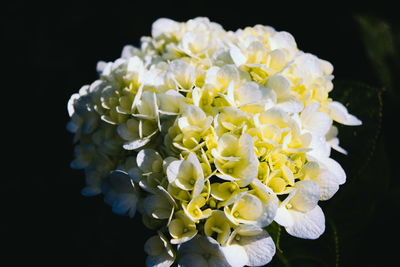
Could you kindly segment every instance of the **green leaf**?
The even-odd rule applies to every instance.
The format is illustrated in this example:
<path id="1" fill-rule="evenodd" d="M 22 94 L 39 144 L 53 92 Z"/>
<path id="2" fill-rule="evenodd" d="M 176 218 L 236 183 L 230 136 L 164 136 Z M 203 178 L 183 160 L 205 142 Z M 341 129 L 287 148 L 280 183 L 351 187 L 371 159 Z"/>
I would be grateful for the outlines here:
<path id="1" fill-rule="evenodd" d="M 376 77 L 379 81 L 381 86 L 387 88 L 390 93 L 398 97 L 400 93 L 396 89 L 400 88 L 400 84 L 397 80 L 397 74 L 400 70 L 400 54 L 398 50 L 400 43 L 400 32 L 395 30 L 389 23 L 375 16 L 362 14 L 364 15 L 356 15 L 355 19 L 359 29 L 360 36 L 364 45 L 365 51 L 371 66 L 375 73 Z"/>

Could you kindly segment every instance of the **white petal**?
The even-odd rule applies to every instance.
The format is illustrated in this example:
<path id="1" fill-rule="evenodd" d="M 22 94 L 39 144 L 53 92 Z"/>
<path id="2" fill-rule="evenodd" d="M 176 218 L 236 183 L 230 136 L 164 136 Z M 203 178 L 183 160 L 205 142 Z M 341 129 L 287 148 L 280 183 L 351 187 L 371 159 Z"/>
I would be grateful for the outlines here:
<path id="1" fill-rule="evenodd" d="M 221 247 L 217 241 L 212 238 L 197 235 L 195 237 L 179 246 L 178 251 L 182 257 L 177 266 L 186 266 L 190 267 L 195 266 L 203 267 L 204 266 L 225 267 L 229 267 L 227 260 L 221 249 Z"/>
<path id="2" fill-rule="evenodd" d="M 259 162 L 255 153 L 254 148 L 253 140 L 251 136 L 247 134 L 243 134 L 239 139 L 239 150 L 238 152 L 241 157 L 246 160 L 246 164 L 244 168 L 240 169 L 236 175 L 241 178 L 238 181 L 238 186 L 243 187 L 249 185 L 256 177 L 258 172 L 258 168 Z"/>
<path id="3" fill-rule="evenodd" d="M 196 169 L 199 175 L 203 177 L 204 178 L 203 170 L 199 161 L 196 155 L 192 152 L 190 152 L 186 160 L 191 163 L 193 164 L 193 165 Z"/>
<path id="4" fill-rule="evenodd" d="M 312 80 L 316 78 L 321 77 L 323 74 L 323 70 L 321 62 L 315 55 L 308 53 L 302 53 L 295 59 L 296 61 L 296 65 L 298 66 L 299 70 L 305 73 Z"/>
<path id="5" fill-rule="evenodd" d="M 216 66 L 212 66 L 207 70 L 205 78 L 205 84 L 209 84 L 214 85 L 217 83 L 217 74 L 220 69 L 220 68 Z"/>
<path id="6" fill-rule="evenodd" d="M 308 104 L 301 113 L 300 115 L 300 119 L 303 121 L 307 120 L 312 114 L 318 111 L 320 107 L 320 103 L 316 102 L 315 102 Z"/>
<path id="7" fill-rule="evenodd" d="M 240 244 L 244 247 L 248 257 L 247 266 L 262 266 L 270 262 L 275 253 L 276 250 L 274 242 L 266 231 L 261 231 L 258 235 L 246 236 L 241 236 L 240 240 Z"/>
<path id="8" fill-rule="evenodd" d="M 127 123 L 122 124 L 118 125 L 117 130 L 117 134 L 118 132 L 119 136 L 125 140 L 130 140 L 135 139 L 139 137 L 137 132 L 134 132 L 130 131 L 127 125 L 127 124 L 131 124 L 131 121 L 137 121 L 132 119 L 130 120 L 128 120 Z"/>
<path id="9" fill-rule="evenodd" d="M 263 203 L 264 204 L 264 208 L 263 213 L 257 221 L 257 225 L 261 227 L 265 227 L 271 223 L 274 219 L 276 215 L 278 208 L 279 203 L 278 202 L 278 198 L 274 195 L 270 195 L 272 196 L 268 198 L 268 201 Z"/>
<path id="10" fill-rule="evenodd" d="M 131 111 L 133 111 L 137 105 L 139 103 L 142 96 L 143 92 L 144 83 L 142 83 L 138 89 L 138 90 L 135 96 L 131 106 Z"/>
<path id="11" fill-rule="evenodd" d="M 134 56 L 134 52 L 136 48 L 134 46 L 130 45 L 125 45 L 122 50 L 121 54 L 121 58 L 128 59 L 133 56 Z"/>
<path id="12" fill-rule="evenodd" d="M 264 227 L 270 224 L 274 219 L 276 215 L 279 203 L 279 201 L 277 197 L 270 188 L 257 179 L 254 179 L 251 185 L 258 189 L 264 197 L 265 198 L 261 200 L 263 204 L 263 212 L 261 216 L 257 219 L 257 225 L 260 227 Z"/>
<path id="13" fill-rule="evenodd" d="M 312 149 L 308 154 L 314 156 L 312 157 L 321 158 L 326 158 L 330 156 L 330 147 L 326 141 L 324 136 L 316 133 L 312 133 L 310 134 L 311 138 L 311 141 L 308 147 Z"/>
<path id="14" fill-rule="evenodd" d="M 277 210 L 276 217 L 275 215 L 274 221 L 278 223 L 280 225 L 286 227 L 290 226 L 294 224 L 294 221 L 291 215 L 287 209 L 286 208 L 286 207 L 281 205 Z"/>
<path id="15" fill-rule="evenodd" d="M 320 135 L 324 135 L 327 134 L 332 125 L 332 121 L 331 117 L 327 114 L 323 112 L 314 111 L 315 106 L 317 105 L 312 105 L 311 108 L 307 108 L 311 105 L 308 105 L 305 110 L 306 110 L 305 114 L 304 115 L 302 111 L 301 117 L 303 125 L 304 128 L 314 133 L 316 133 Z"/>
<path id="16" fill-rule="evenodd" d="M 327 75 L 333 74 L 332 73 L 334 68 L 332 64 L 329 62 L 325 60 L 320 59 L 320 60 L 324 74 Z"/>
<path id="17" fill-rule="evenodd" d="M 349 114 L 346 107 L 341 103 L 336 101 L 331 101 L 328 105 L 332 119 L 342 124 L 347 125 L 354 126 L 359 125 L 363 124 L 361 123 L 363 122 L 353 115 Z"/>
<path id="18" fill-rule="evenodd" d="M 112 207 L 112 211 L 117 214 L 120 215 L 125 215 L 128 210 L 132 209 L 136 209 L 137 197 L 136 195 L 132 194 L 120 194 L 115 197 Z"/>
<path id="19" fill-rule="evenodd" d="M 289 79 L 282 75 L 278 74 L 277 74 L 268 79 L 265 85 L 265 86 L 274 90 L 278 98 L 284 97 L 289 95 L 291 91 L 291 83 Z"/>
<path id="20" fill-rule="evenodd" d="M 193 105 L 194 104 L 196 106 L 200 106 L 200 102 L 201 96 L 200 88 L 199 87 L 195 87 L 192 92 Z"/>
<path id="21" fill-rule="evenodd" d="M 174 160 L 176 161 L 172 161 L 168 166 L 166 172 L 169 183 L 173 183 L 177 177 L 177 176 L 179 172 L 179 168 L 182 162 L 181 160 Z"/>
<path id="22" fill-rule="evenodd" d="M 137 56 L 134 56 L 129 58 L 127 66 L 127 71 L 130 72 L 135 72 L 139 74 L 142 74 L 144 69 L 143 61 Z"/>
<path id="23" fill-rule="evenodd" d="M 142 203 L 144 211 L 148 214 L 147 215 L 157 219 L 168 219 L 172 210 L 172 205 L 164 198 L 158 195 L 150 195 L 144 199 Z"/>
<path id="24" fill-rule="evenodd" d="M 195 80 L 195 70 L 193 67 L 182 60 L 174 60 L 169 64 L 168 68 L 168 72 L 172 74 L 174 81 L 178 83 L 178 84 L 181 88 L 189 90 L 193 87 Z"/>
<path id="25" fill-rule="evenodd" d="M 317 183 L 321 190 L 321 195 L 320 200 L 327 200 L 331 198 L 338 190 L 339 189 L 339 185 L 336 180 L 336 176 L 335 178 L 333 174 L 327 170 L 323 170 L 319 173 L 320 174 L 311 180 L 315 181 Z"/>
<path id="26" fill-rule="evenodd" d="M 142 149 L 137 155 L 136 161 L 139 168 L 144 172 L 150 172 L 157 171 L 161 170 L 162 164 L 162 159 L 159 153 L 153 149 Z"/>
<path id="27" fill-rule="evenodd" d="M 260 90 L 262 94 L 262 100 L 267 101 L 271 106 L 271 104 L 275 104 L 277 101 L 277 96 L 274 90 L 270 88 L 264 86 L 260 86 Z"/>
<path id="28" fill-rule="evenodd" d="M 161 240 L 159 236 L 157 235 L 151 237 L 145 242 L 144 247 L 144 249 L 147 254 L 151 256 L 156 256 L 161 254 L 164 250 L 164 248 Z"/>
<path id="29" fill-rule="evenodd" d="M 127 142 L 123 144 L 123 148 L 126 150 L 134 150 L 140 148 L 144 146 L 148 143 L 149 143 L 151 139 L 149 138 L 144 138 L 142 139 L 138 139 Z"/>
<path id="30" fill-rule="evenodd" d="M 290 212 L 294 220 L 294 224 L 285 228 L 288 233 L 293 236 L 301 238 L 310 239 L 317 239 L 325 230 L 325 218 L 322 210 L 318 205 L 314 209 L 306 213 L 299 212 L 292 210 Z"/>
<path id="31" fill-rule="evenodd" d="M 232 44 L 230 44 L 230 48 L 229 52 L 232 59 L 236 66 L 238 67 L 247 62 L 247 58 L 238 47 Z"/>
<path id="32" fill-rule="evenodd" d="M 241 267 L 247 264 L 248 262 L 248 257 L 246 251 L 242 246 L 234 244 L 229 246 L 221 247 L 221 249 L 225 256 L 229 264 L 233 267 Z"/>
<path id="33" fill-rule="evenodd" d="M 296 183 L 295 188 L 296 188 L 296 192 L 293 197 L 290 201 L 289 203 L 293 206 L 293 208 L 302 212 L 307 212 L 311 210 L 317 206 L 317 204 L 321 196 L 321 191 L 317 183 L 313 181 L 309 180 L 304 180 Z"/>
<path id="34" fill-rule="evenodd" d="M 164 33 L 169 34 L 167 33 L 172 33 L 178 30 L 179 28 L 179 23 L 176 22 L 176 21 L 166 18 L 159 18 L 152 24 L 152 28 L 151 33 L 153 38 L 155 38 L 163 34 Z"/>
<path id="35" fill-rule="evenodd" d="M 79 98 L 81 96 L 77 93 L 76 93 L 72 95 L 71 96 L 68 102 L 67 107 L 68 113 L 71 118 L 75 112 L 74 110 L 74 106 L 75 100 L 76 102 Z"/>
<path id="36" fill-rule="evenodd" d="M 237 100 L 242 104 L 250 103 L 260 101 L 262 98 L 262 94 L 259 88 L 259 85 L 255 82 L 244 82 L 237 90 L 237 96 L 235 99 Z"/>
<path id="37" fill-rule="evenodd" d="M 116 170 L 111 172 L 109 176 L 107 177 L 107 181 L 108 181 L 113 190 L 119 193 L 135 193 L 134 189 L 135 185 L 132 182 L 130 177 L 126 172 L 118 170 Z"/>
<path id="38" fill-rule="evenodd" d="M 345 155 L 349 154 L 348 153 L 345 149 L 339 146 L 339 139 L 337 138 L 333 138 L 329 140 L 327 140 L 327 142 L 331 147 L 332 148 L 337 151 Z"/>
<path id="39" fill-rule="evenodd" d="M 295 54 L 297 47 L 294 37 L 289 33 L 284 31 L 280 31 L 282 32 L 278 32 L 271 37 L 269 39 L 269 43 L 271 50 L 280 49 L 285 49 L 285 51 L 289 53 L 288 54 L 289 58 L 290 58 Z"/>
<path id="40" fill-rule="evenodd" d="M 304 109 L 304 104 L 295 96 L 289 96 L 281 98 L 280 98 L 278 102 L 275 106 L 291 114 L 296 114 L 300 112 Z"/>
<path id="41" fill-rule="evenodd" d="M 314 158 L 314 161 L 316 161 L 324 168 L 333 173 L 336 179 L 336 182 L 340 185 L 345 183 L 346 181 L 346 174 L 340 164 L 331 158 L 326 158 L 322 157 L 320 158 Z"/>
<path id="42" fill-rule="evenodd" d="M 111 63 L 108 63 L 104 61 L 98 61 L 96 67 L 96 71 L 101 74 L 102 73 L 103 73 L 106 67 L 110 67 L 111 65 Z"/>
<path id="43" fill-rule="evenodd" d="M 259 119 L 260 123 L 263 124 L 274 124 L 282 128 L 286 127 L 289 119 L 287 113 L 281 109 L 276 107 L 273 107 L 260 114 Z"/>

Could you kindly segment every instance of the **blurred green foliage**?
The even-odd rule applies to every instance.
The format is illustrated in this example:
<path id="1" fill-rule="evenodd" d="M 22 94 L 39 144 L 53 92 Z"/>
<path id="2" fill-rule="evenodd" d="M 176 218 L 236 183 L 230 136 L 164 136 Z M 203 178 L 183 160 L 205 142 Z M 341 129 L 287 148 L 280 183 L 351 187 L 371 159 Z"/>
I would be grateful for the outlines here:
<path id="1" fill-rule="evenodd" d="M 400 32 L 395 27 L 398 25 L 391 25 L 387 22 L 372 15 L 356 15 L 355 20 L 358 25 L 360 36 L 364 44 L 365 52 L 376 75 L 381 85 L 388 90 L 390 94 L 399 97 L 399 92 L 394 88 L 399 88 L 400 82 L 394 78 L 396 78 L 395 74 L 400 72 L 400 63 L 399 61 L 400 57 L 398 49 L 400 42 Z"/>

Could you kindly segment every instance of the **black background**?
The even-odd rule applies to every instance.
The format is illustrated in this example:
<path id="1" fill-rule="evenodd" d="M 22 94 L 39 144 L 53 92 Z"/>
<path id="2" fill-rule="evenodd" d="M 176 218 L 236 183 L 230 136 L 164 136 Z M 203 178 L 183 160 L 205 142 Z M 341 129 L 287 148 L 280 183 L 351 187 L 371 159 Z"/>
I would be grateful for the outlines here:
<path id="1" fill-rule="evenodd" d="M 288 2 L 277 5 L 267 2 L 240 1 L 217 4 L 217 2 L 189 1 L 180 5 L 165 1 L 162 5 L 152 1 L 146 3 L 109 1 L 105 3 L 72 2 L 47 4 L 13 1 L 1 9 L 2 48 L 3 60 L 2 85 L 3 123 L 1 129 L 3 133 L 3 169 L 1 191 L 2 198 L 1 239 L 7 248 L 1 252 L 15 262 L 23 260 L 33 263 L 49 263 L 56 266 L 63 264 L 86 264 L 90 266 L 144 266 L 143 244 L 152 233 L 144 228 L 139 215 L 132 220 L 113 214 L 100 196 L 89 198 L 81 196 L 80 191 L 84 185 L 84 172 L 70 169 L 69 164 L 73 157 L 72 135 L 64 129 L 68 119 L 66 106 L 70 95 L 78 91 L 81 86 L 93 82 L 97 77 L 95 67 L 98 60 L 112 61 L 119 57 L 123 46 L 127 44 L 139 45 L 140 36 L 150 35 L 151 23 L 160 17 L 168 17 L 182 22 L 197 16 L 206 16 L 229 30 L 262 24 L 292 33 L 300 49 L 332 62 L 336 79 L 361 81 L 374 86 L 380 86 L 369 64 L 354 19 L 355 14 L 372 14 L 385 19 L 393 25 L 398 25 L 396 9 L 381 3 L 374 6 L 334 6 L 335 2 L 320 2 L 316 5 L 293 5 Z M 399 223 L 396 217 L 399 209 L 383 197 L 376 204 L 374 215 L 365 230 L 347 242 L 352 242 L 351 251 L 343 251 L 338 266 L 385 266 L 397 258 Z M 396 156 L 399 150 L 396 129 L 398 104 L 384 95 L 384 112 L 382 137 L 385 141 L 385 150 L 389 158 L 393 180 L 397 179 L 396 174 Z M 348 217 L 348 224 L 357 224 L 358 217 Z"/>

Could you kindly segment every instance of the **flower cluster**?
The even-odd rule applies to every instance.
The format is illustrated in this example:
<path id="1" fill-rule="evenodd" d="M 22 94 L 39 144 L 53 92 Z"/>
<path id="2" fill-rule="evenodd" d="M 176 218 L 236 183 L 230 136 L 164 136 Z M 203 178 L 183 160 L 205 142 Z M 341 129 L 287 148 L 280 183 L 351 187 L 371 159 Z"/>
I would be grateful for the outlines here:
<path id="1" fill-rule="evenodd" d="M 339 145 L 338 131 L 333 122 L 349 125 L 360 125 L 361 121 L 349 113 L 344 105 L 328 97 L 333 87 L 333 67 L 329 62 L 299 50 L 292 35 L 268 26 L 258 25 L 235 31 L 226 31 L 218 24 L 200 17 L 181 23 L 163 17 L 152 24 L 151 37 L 142 37 L 140 48 L 125 45 L 120 59 L 113 62 L 98 62 L 99 79 L 90 85 L 84 86 L 70 98 L 68 109 L 71 119 L 67 126 L 68 130 L 75 134 L 75 158 L 71 164 L 73 168 L 84 169 L 86 176 L 86 186 L 81 193 L 89 196 L 101 193 L 115 213 L 132 217 L 139 211 L 145 226 L 158 232 L 145 243 L 146 266 L 171 266 L 179 256 L 178 266 L 190 266 L 194 260 L 201 266 L 258 266 L 267 264 L 275 253 L 275 244 L 265 228 L 274 221 L 294 237 L 316 239 L 325 231 L 325 219 L 318 202 L 330 199 L 347 178 L 339 164 L 330 157 L 331 148 L 346 153 Z"/>

